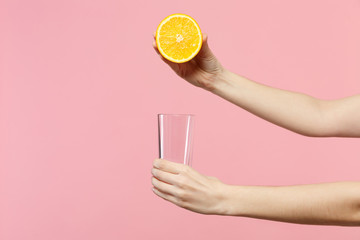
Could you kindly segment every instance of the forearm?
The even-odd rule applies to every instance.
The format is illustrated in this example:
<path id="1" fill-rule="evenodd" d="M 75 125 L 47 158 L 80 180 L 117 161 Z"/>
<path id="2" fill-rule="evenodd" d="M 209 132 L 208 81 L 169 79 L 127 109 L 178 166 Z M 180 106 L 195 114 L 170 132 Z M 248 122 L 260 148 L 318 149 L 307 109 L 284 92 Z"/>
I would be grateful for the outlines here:
<path id="1" fill-rule="evenodd" d="M 326 136 L 333 135 L 332 130 L 324 119 L 325 116 L 324 111 L 329 103 L 304 94 L 273 88 L 251 81 L 243 77 L 226 70 L 222 73 L 212 91 L 213 93 L 262 118 L 277 125 L 306 136 Z"/>
<path id="2" fill-rule="evenodd" d="M 343 182 L 341 183 L 333 183 L 310 185 L 289 186 L 279 187 L 245 186 L 228 186 L 223 203 L 224 215 L 240 216 L 294 223 L 305 224 L 334 225 L 347 225 L 360 226 L 360 183 L 352 182 Z"/>

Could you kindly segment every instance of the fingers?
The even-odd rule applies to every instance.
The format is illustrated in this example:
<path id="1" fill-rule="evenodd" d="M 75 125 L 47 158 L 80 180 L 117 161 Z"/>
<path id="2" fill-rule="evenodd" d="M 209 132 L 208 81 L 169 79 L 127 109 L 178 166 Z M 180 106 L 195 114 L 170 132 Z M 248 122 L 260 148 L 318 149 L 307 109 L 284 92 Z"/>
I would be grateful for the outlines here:
<path id="1" fill-rule="evenodd" d="M 178 195 L 177 194 L 178 189 L 173 185 L 169 184 L 166 183 L 161 181 L 154 177 L 152 177 L 152 185 L 157 189 L 164 193 L 174 196 Z"/>
<path id="2" fill-rule="evenodd" d="M 153 165 L 154 167 L 163 171 L 171 173 L 176 174 L 180 173 L 184 168 L 189 167 L 183 164 L 173 162 L 163 159 L 155 159 L 153 163 Z"/>
<path id="3" fill-rule="evenodd" d="M 202 35 L 203 39 L 203 43 L 207 43 L 208 35 L 204 33 Z"/>
<path id="4" fill-rule="evenodd" d="M 157 47 L 156 40 L 156 32 L 153 32 L 153 40 L 152 44 L 154 49 L 155 49 L 158 54 L 160 54 Z"/>
<path id="5" fill-rule="evenodd" d="M 154 49 L 157 53 L 157 54 L 161 56 L 159 51 L 157 47 L 157 46 L 155 39 L 152 44 Z"/>
<path id="6" fill-rule="evenodd" d="M 153 32 L 153 43 L 152 44 L 154 49 L 157 53 L 160 57 L 161 55 L 158 49 L 156 42 L 156 32 Z"/>
<path id="7" fill-rule="evenodd" d="M 175 204 L 178 204 L 178 199 L 175 197 L 169 194 L 163 192 L 155 188 L 152 189 L 155 194 L 160 197 Z"/>
<path id="8" fill-rule="evenodd" d="M 208 36 L 207 34 L 203 34 L 203 42 L 202 47 L 197 56 L 197 57 L 204 58 L 211 58 L 215 57 L 210 48 L 209 49 L 208 40 Z"/>
<path id="9" fill-rule="evenodd" d="M 156 168 L 153 168 L 151 172 L 154 177 L 163 182 L 174 185 L 176 184 L 176 174 L 171 173 L 160 170 Z"/>

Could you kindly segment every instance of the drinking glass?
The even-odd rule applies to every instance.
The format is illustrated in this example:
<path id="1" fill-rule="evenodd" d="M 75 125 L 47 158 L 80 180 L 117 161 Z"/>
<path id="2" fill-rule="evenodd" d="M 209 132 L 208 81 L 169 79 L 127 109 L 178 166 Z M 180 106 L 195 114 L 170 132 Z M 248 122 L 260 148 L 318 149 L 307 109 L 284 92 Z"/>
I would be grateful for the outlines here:
<path id="1" fill-rule="evenodd" d="M 192 159 L 193 141 L 194 115 L 188 114 L 158 114 L 158 125 L 159 147 L 159 157 L 163 159 L 169 160 L 175 162 L 185 164 L 191 166 Z"/>

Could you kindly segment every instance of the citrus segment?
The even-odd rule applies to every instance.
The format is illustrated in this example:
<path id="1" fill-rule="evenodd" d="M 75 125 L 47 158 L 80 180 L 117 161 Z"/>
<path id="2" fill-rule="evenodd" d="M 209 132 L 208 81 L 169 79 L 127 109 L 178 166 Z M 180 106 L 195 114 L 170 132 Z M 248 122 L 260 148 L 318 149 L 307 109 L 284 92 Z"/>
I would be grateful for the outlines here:
<path id="1" fill-rule="evenodd" d="M 156 32 L 156 41 L 158 49 L 162 56 L 167 59 L 173 62 L 180 63 L 186 62 L 190 60 L 195 57 L 200 50 L 202 45 L 202 36 L 201 31 L 199 26 L 194 19 L 187 15 L 183 14 L 174 14 L 165 18 L 159 25 Z"/>

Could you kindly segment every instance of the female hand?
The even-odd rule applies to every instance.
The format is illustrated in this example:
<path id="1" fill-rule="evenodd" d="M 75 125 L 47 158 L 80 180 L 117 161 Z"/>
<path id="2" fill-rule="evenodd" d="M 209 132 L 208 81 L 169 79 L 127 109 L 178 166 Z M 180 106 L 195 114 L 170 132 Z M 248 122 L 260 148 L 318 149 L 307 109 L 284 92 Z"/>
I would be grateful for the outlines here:
<path id="1" fill-rule="evenodd" d="M 188 62 L 182 63 L 175 63 L 168 60 L 161 56 L 157 48 L 156 41 L 153 42 L 153 46 L 156 51 L 163 61 L 169 65 L 174 71 L 178 75 L 182 78 L 186 80 L 190 83 L 198 87 L 200 87 L 210 91 L 214 89 L 214 85 L 220 80 L 219 75 L 223 73 L 224 69 L 220 63 L 210 49 L 208 45 L 208 36 L 203 34 L 203 44 L 201 49 L 197 55 L 193 59 Z M 154 35 L 154 40 L 156 40 L 155 37 L 155 32 Z"/>
<path id="2" fill-rule="evenodd" d="M 225 212 L 224 206 L 225 193 L 227 186 L 217 179 L 213 177 L 205 176 L 199 173 L 189 166 L 172 162 L 162 159 L 155 159 L 153 163 L 152 174 L 152 183 L 154 187 L 153 190 L 156 195 L 183 208 L 196 212 L 204 214 L 224 214 Z"/>

